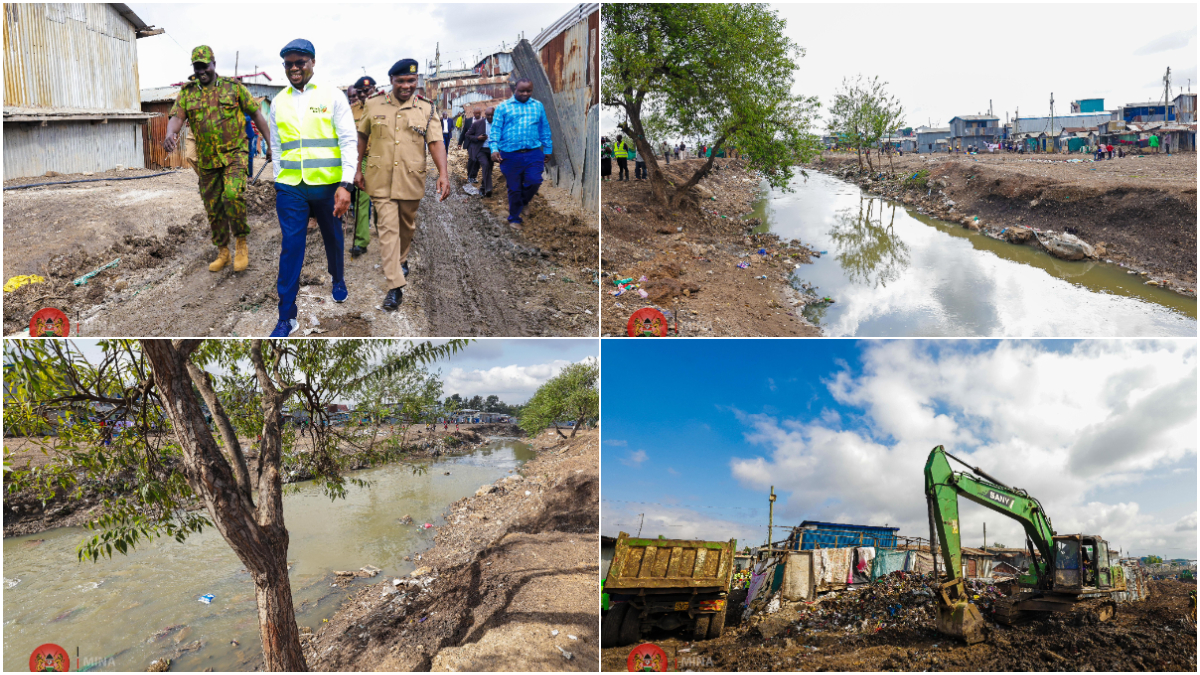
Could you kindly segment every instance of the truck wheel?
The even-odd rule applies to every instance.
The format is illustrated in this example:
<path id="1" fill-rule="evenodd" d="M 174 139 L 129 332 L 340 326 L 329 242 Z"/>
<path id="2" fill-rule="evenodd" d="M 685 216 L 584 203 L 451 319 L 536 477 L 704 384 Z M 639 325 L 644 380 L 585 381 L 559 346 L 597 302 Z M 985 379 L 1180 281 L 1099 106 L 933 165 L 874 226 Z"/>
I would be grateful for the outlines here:
<path id="1" fill-rule="evenodd" d="M 726 616 L 726 611 L 722 611 L 712 616 L 707 635 L 707 639 L 715 639 L 721 636 L 725 622 Z"/>
<path id="2" fill-rule="evenodd" d="M 612 608 L 605 617 L 602 623 L 601 634 L 601 648 L 609 648 L 618 646 L 618 638 L 622 622 L 629 610 L 629 605 L 626 603 L 619 603 Z"/>
<path id="3" fill-rule="evenodd" d="M 696 617 L 693 632 L 693 640 L 698 641 L 707 639 L 709 629 L 712 616 L 711 614 L 701 614 Z"/>
<path id="4" fill-rule="evenodd" d="M 630 606 L 624 616 L 621 622 L 617 638 L 617 646 L 624 646 L 636 643 L 640 639 L 641 617 L 641 612 L 635 607 Z"/>

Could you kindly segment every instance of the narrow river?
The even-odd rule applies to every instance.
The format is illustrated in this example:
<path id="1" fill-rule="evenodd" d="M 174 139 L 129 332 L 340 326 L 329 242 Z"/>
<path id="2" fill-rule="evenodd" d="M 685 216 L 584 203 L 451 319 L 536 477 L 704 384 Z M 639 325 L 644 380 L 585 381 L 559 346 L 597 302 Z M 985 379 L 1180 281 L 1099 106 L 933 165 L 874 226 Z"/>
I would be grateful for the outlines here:
<path id="1" fill-rule="evenodd" d="M 94 664 L 94 670 L 142 671 L 156 658 L 172 657 L 172 671 L 245 670 L 262 665 L 254 587 L 239 560 L 215 529 L 191 537 L 181 544 L 167 538 L 145 543 L 129 555 L 93 563 L 77 563 L 76 547 L 86 531 L 81 528 L 61 528 L 37 534 L 4 539 L 4 671 L 27 670 L 31 652 L 39 645 L 52 642 L 68 650 L 73 668 Z M 410 465 L 396 464 L 352 473 L 354 478 L 370 481 L 370 487 L 350 487 L 347 499 L 330 502 L 311 482 L 297 484 L 285 497 L 285 516 L 290 535 L 289 561 L 294 561 L 290 576 L 299 625 L 315 629 L 334 613 L 348 594 L 382 577 L 331 587 L 333 570 L 355 570 L 370 564 L 383 569 L 383 575 L 405 575 L 420 564 L 415 556 L 432 545 L 435 529 L 422 529 L 421 524 L 443 525 L 441 514 L 448 505 L 513 470 L 534 456 L 528 445 L 509 439 L 494 439 L 472 453 L 429 463 L 427 473 L 414 475 Z M 216 596 L 210 605 L 198 600 L 207 593 Z M 398 522 L 405 515 L 412 516 L 413 525 Z M 198 640 L 201 648 L 179 653 L 182 647 L 196 646 Z"/>
<path id="2" fill-rule="evenodd" d="M 1028 246 L 1013 245 L 922 214 L 909 207 L 865 194 L 857 185 L 811 171 L 807 180 L 798 174 L 791 183 L 792 193 L 768 190 L 751 215 L 764 219 L 761 227 L 785 238 L 798 239 L 824 253 L 810 265 L 801 265 L 793 274 L 794 283 L 815 286 L 814 292 L 835 302 L 805 309 L 805 316 L 828 336 L 1130 337 L 1141 336 L 1197 336 L 1196 300 L 1143 283 L 1144 279 L 1117 265 L 1094 261 L 1064 261 Z"/>

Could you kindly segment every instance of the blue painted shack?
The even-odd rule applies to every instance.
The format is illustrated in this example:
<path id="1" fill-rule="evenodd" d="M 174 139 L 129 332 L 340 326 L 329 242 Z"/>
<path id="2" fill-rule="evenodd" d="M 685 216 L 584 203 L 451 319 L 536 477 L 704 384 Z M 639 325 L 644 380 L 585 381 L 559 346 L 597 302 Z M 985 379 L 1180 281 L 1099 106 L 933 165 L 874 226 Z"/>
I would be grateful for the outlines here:
<path id="1" fill-rule="evenodd" d="M 897 544 L 897 533 L 899 528 L 843 524 L 806 520 L 794 528 L 788 539 L 786 548 L 793 550 L 804 550 L 871 546 L 879 548 L 894 548 Z"/>

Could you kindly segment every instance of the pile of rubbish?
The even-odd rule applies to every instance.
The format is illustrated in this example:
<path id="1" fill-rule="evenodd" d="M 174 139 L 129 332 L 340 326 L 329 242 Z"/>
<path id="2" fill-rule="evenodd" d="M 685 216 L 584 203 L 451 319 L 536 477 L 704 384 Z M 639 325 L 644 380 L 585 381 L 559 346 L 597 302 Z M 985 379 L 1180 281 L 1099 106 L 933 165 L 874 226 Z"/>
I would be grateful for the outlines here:
<path id="1" fill-rule="evenodd" d="M 932 574 L 896 571 L 872 583 L 853 586 L 842 592 L 831 593 L 801 607 L 796 627 L 812 630 L 842 629 L 848 631 L 871 632 L 894 626 L 912 626 L 933 622 L 937 582 Z"/>
<path id="2" fill-rule="evenodd" d="M 873 632 L 892 627 L 931 626 L 934 620 L 938 584 L 933 573 L 895 571 L 868 584 L 855 584 L 845 590 L 827 593 L 812 602 L 798 603 L 795 607 L 797 613 L 795 625 L 798 630 L 840 630 L 848 632 Z M 1005 596 L 1000 589 L 986 581 L 973 579 L 966 582 L 973 603 L 977 605 L 986 617 L 992 613 L 995 602 Z M 754 604 L 751 614 L 773 614 L 781 609 L 777 594 L 768 601 Z"/>

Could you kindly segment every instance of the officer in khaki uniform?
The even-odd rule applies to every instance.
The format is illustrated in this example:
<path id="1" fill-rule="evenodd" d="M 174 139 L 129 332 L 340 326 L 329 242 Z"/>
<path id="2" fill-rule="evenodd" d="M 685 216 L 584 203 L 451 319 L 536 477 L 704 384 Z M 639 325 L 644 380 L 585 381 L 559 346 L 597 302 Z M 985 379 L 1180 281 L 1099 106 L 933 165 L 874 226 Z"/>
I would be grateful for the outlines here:
<path id="1" fill-rule="evenodd" d="M 389 69 L 392 93 L 367 100 L 363 116 L 358 125 L 359 168 L 354 184 L 368 192 L 375 207 L 382 254 L 382 266 L 390 288 L 381 307 L 392 312 L 401 304 L 409 270 L 407 260 L 416 228 L 415 219 L 419 203 L 425 194 L 427 146 L 439 173 L 436 186 L 440 202 L 449 196 L 448 167 L 440 120 L 431 102 L 415 94 L 418 77 L 418 61 L 404 58 Z"/>
<path id="2" fill-rule="evenodd" d="M 352 258 L 357 258 L 366 252 L 370 241 L 370 223 L 369 219 L 370 199 L 366 190 L 356 189 L 352 195 L 355 225 L 353 243 L 350 253 Z M 358 79 L 347 91 L 356 127 L 364 115 L 366 101 L 377 93 L 375 80 L 367 75 Z"/>

